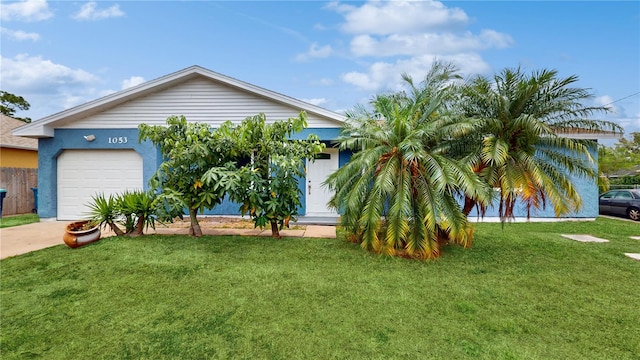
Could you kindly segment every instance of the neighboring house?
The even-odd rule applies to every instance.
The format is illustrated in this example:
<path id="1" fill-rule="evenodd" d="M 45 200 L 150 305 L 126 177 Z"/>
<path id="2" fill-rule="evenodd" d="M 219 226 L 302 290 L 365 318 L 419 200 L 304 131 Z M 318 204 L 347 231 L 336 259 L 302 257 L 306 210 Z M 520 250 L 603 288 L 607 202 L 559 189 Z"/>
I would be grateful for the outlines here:
<path id="1" fill-rule="evenodd" d="M 32 139 L 12 135 L 13 130 L 26 124 L 25 122 L 10 117 L 0 113 L 0 167 L 5 168 L 38 168 L 38 140 Z"/>
<path id="2" fill-rule="evenodd" d="M 624 170 L 619 170 L 608 175 L 607 177 L 610 179 L 615 179 L 623 177 L 636 176 L 640 176 L 640 165 L 638 165 L 630 169 Z"/>
<path id="3" fill-rule="evenodd" d="M 193 66 L 35 121 L 15 131 L 14 135 L 35 138 L 39 140 L 39 157 L 38 212 L 41 218 L 54 218 L 60 220 L 74 220 L 83 217 L 87 210 L 86 205 L 96 193 L 110 194 L 130 189 L 147 189 L 149 180 L 162 161 L 159 150 L 149 141 L 138 143 L 138 124 L 165 125 L 168 116 L 183 115 L 191 122 L 203 122 L 215 127 L 228 120 L 239 123 L 246 118 L 262 112 L 271 122 L 297 116 L 301 110 L 308 114 L 308 127 L 301 136 L 313 133 L 328 144 L 337 137 L 344 119 L 343 115 L 310 104 L 197 66 Z M 350 155 L 328 146 L 325 156 L 308 165 L 307 178 L 299 184 L 303 194 L 301 215 L 336 219 L 336 213 L 326 207 L 330 196 L 320 185 L 330 173 L 349 160 Z M 238 214 L 238 205 L 225 202 L 206 214 Z"/>
<path id="4" fill-rule="evenodd" d="M 307 177 L 300 182 L 303 197 L 300 212 L 302 219 L 335 221 L 337 215 L 326 206 L 331 194 L 320 186 L 329 174 L 349 161 L 351 154 L 331 147 L 331 141 L 337 137 L 345 117 L 335 112 L 196 66 L 193 66 L 168 75 L 43 118 L 14 131 L 14 135 L 39 139 L 39 199 L 38 210 L 41 218 L 54 218 L 60 220 L 73 220 L 83 217 L 92 195 L 100 192 L 109 194 L 130 189 L 147 189 L 149 180 L 162 161 L 160 151 L 149 142 L 138 143 L 138 124 L 145 123 L 151 125 L 165 125 L 168 116 L 183 115 L 191 122 L 203 122 L 215 127 L 228 120 L 238 123 L 247 117 L 263 112 L 270 122 L 296 116 L 303 110 L 307 113 L 309 127 L 299 137 L 305 137 L 312 132 L 327 144 L 326 154 L 307 166 Z M 594 218 L 598 216 L 598 190 L 594 180 L 576 179 L 575 183 L 581 194 L 585 205 L 582 210 L 569 216 L 577 218 Z M 571 132 L 562 136 L 594 139 L 593 156 L 597 159 L 597 139 L 615 136 L 610 134 Z M 224 202 L 204 214 L 238 215 L 238 206 L 228 202 Z M 531 217 L 554 218 L 552 205 L 545 210 Z M 527 216 L 523 211 L 516 216 Z M 491 209 L 486 215 L 491 218 Z"/>
<path id="5" fill-rule="evenodd" d="M 38 148 L 38 140 L 11 135 L 13 130 L 22 126 L 26 125 L 26 123 L 0 113 L 0 188 L 6 190 L 6 196 L 3 201 L 2 212 L 3 215 L 9 215 L 29 213 L 35 210 L 34 203 L 34 192 L 31 190 L 37 186 Z"/>

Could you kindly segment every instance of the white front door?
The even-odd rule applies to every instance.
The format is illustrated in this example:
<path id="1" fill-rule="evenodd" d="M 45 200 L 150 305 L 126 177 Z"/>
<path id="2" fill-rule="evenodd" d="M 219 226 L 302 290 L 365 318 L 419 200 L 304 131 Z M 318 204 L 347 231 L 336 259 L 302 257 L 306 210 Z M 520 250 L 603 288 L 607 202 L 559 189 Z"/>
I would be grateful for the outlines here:
<path id="1" fill-rule="evenodd" d="M 327 204 L 334 194 L 325 187 L 321 185 L 327 178 L 332 173 L 338 169 L 339 163 L 338 159 L 339 155 L 338 149 L 332 148 L 327 148 L 323 153 L 319 154 L 314 161 L 307 161 L 306 196 L 306 216 L 336 216 L 337 212 L 333 209 L 329 209 Z"/>

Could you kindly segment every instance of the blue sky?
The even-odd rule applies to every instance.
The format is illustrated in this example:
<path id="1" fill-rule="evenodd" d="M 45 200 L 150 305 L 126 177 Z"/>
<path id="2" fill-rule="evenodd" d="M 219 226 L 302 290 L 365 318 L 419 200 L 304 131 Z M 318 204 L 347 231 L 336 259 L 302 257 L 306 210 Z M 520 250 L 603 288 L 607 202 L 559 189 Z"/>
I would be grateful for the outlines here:
<path id="1" fill-rule="evenodd" d="M 520 66 L 529 71 L 545 68 L 557 69 L 561 76 L 579 75 L 579 86 L 590 88 L 593 94 L 592 104 L 611 104 L 613 112 L 597 116 L 623 125 L 627 133 L 640 130 L 640 1 L 571 1 L 567 2 L 479 1 L 367 1 L 324 2 L 320 1 L 118 1 L 47 1 L 43 0 L 9 1 L 1 0 L 0 89 L 25 97 L 32 105 L 31 110 L 17 114 L 37 119 L 143 82 L 195 65 L 336 111 L 343 111 L 367 102 L 375 93 L 399 89 L 401 73 L 405 72 L 420 80 L 435 59 L 455 62 L 464 75 L 479 74 L 489 75 L 506 67 Z"/>

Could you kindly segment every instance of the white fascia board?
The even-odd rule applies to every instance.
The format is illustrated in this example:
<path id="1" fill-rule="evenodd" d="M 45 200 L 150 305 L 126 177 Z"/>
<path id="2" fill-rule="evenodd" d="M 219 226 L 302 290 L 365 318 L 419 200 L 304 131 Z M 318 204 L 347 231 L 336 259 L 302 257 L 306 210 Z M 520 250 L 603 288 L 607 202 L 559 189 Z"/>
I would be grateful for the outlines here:
<path id="1" fill-rule="evenodd" d="M 564 138 L 583 140 L 599 140 L 614 139 L 614 140 L 623 138 L 621 133 L 605 132 L 583 133 L 566 133 L 558 132 L 557 135 Z"/>
<path id="2" fill-rule="evenodd" d="M 17 136 L 31 138 L 49 138 L 54 137 L 54 129 L 44 124 L 37 124 L 31 123 L 27 125 L 13 130 L 12 131 L 12 135 Z"/>

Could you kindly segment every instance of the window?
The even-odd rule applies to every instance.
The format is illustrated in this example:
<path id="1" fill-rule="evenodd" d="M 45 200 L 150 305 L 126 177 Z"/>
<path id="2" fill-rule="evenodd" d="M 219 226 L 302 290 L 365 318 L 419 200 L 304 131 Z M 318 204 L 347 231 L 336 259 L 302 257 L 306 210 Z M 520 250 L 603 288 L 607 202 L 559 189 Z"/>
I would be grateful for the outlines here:
<path id="1" fill-rule="evenodd" d="M 314 157 L 315 160 L 330 160 L 331 158 L 331 154 L 329 153 L 318 153 L 320 154 L 316 154 Z"/>
<path id="2" fill-rule="evenodd" d="M 601 198 L 604 199 L 610 199 L 615 197 L 615 195 L 619 192 L 615 191 L 611 191 L 613 192 L 608 192 L 602 195 Z"/>
<path id="3" fill-rule="evenodd" d="M 633 199 L 633 197 L 631 193 L 626 191 L 619 191 L 616 196 L 616 199 Z"/>

